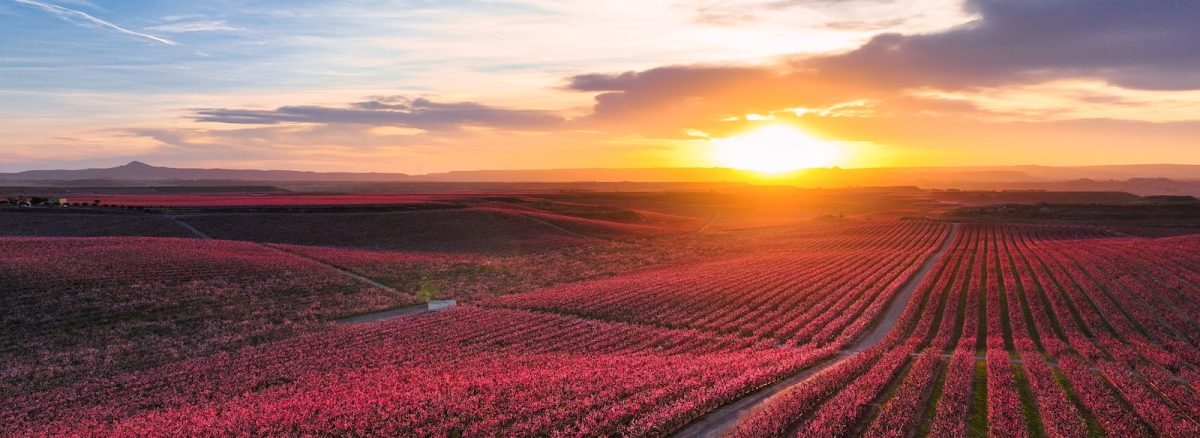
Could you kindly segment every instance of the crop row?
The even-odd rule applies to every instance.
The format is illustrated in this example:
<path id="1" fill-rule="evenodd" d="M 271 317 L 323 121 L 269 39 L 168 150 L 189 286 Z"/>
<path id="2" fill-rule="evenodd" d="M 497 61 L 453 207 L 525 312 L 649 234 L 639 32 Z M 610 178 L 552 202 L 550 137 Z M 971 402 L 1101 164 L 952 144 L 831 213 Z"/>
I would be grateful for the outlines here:
<path id="1" fill-rule="evenodd" d="M 653 435 L 669 431 L 731 399 L 828 358 L 842 344 L 862 332 L 919 261 L 939 243 L 948 227 L 932 223 L 849 224 L 802 227 L 792 230 L 748 233 L 747 240 L 734 242 L 712 262 L 588 282 L 618 293 L 616 283 L 649 288 L 673 281 L 696 290 L 733 291 L 724 298 L 736 298 L 739 292 L 779 291 L 747 298 L 753 308 L 767 308 L 811 290 L 815 293 L 794 311 L 809 315 L 806 327 L 786 319 L 787 313 L 765 323 L 793 324 L 804 347 L 779 347 L 774 336 L 744 336 L 742 331 L 712 329 L 738 326 L 755 317 L 768 318 L 771 313 L 729 312 L 714 306 L 708 320 L 683 330 L 655 327 L 638 318 L 607 318 L 610 322 L 522 310 L 471 307 L 368 327 L 345 327 L 329 332 L 311 333 L 231 353 L 214 354 L 14 397 L 4 419 L 12 432 L 115 435 L 172 434 L 382 434 L 551 435 L 563 433 Z M 349 267 L 405 270 L 469 269 L 503 259 L 484 256 L 384 253 L 279 247 Z M 650 318 L 693 308 L 697 302 L 682 300 L 642 308 Z M 633 294 L 620 297 L 596 297 L 598 303 L 638 302 Z M 816 294 L 825 284 L 848 284 L 833 293 Z M 730 272 L 740 272 L 745 277 L 731 281 Z M 915 326 L 915 314 L 905 316 Z"/>
<path id="2" fill-rule="evenodd" d="M 211 236 L 220 239 L 313 246 L 350 247 L 381 250 L 389 250 L 515 253 L 559 248 L 589 243 L 586 237 L 514 212 L 479 208 L 460 208 L 398 212 L 292 213 L 193 213 L 179 216 L 182 220 Z"/>
<path id="3" fill-rule="evenodd" d="M 1196 436 L 1200 432 L 1195 381 L 1197 345 L 1188 334 L 1196 324 L 1188 319 L 1196 306 L 1199 238 L 1179 237 L 1161 240 L 1105 238 L 1091 230 L 1066 227 L 968 225 L 904 311 L 924 315 L 909 328 L 900 323 L 878 349 L 855 355 L 788 391 L 803 396 L 779 397 L 752 412 L 736 431 L 740 436 L 776 436 L 794 431 L 801 436 L 909 436 L 961 436 L 986 431 L 993 436 L 1080 436 L 1097 433 L 1113 436 Z M 917 352 L 904 373 L 904 359 Z"/>
<path id="4" fill-rule="evenodd" d="M 667 263 L 679 263 L 712 256 L 728 257 L 719 246 L 691 236 L 661 236 L 635 241 L 600 241 L 564 248 L 508 254 L 502 256 L 456 252 L 377 251 L 340 248 L 287 245 L 272 245 L 278 248 L 327 263 L 375 280 L 402 291 L 414 291 L 424 286 L 433 288 L 439 297 L 468 301 L 533 290 L 566 283 L 612 276 Z"/>
<path id="5" fill-rule="evenodd" d="M 907 342 L 910 334 L 927 333 L 933 328 L 929 318 L 922 318 L 922 310 L 939 306 L 933 292 L 937 287 L 937 279 L 949 274 L 946 264 L 940 264 L 935 273 L 926 277 L 886 337 L 878 344 L 860 353 L 854 354 L 773 397 L 744 418 L 730 434 L 736 437 L 780 436 L 799 430 L 812 432 L 818 435 L 845 434 L 857 425 L 857 419 L 863 415 L 863 400 L 874 399 L 886 381 L 904 365 L 920 343 Z M 821 405 L 832 397 L 836 397 L 835 402 Z M 854 390 L 842 392 L 852 386 Z"/>
<path id="6" fill-rule="evenodd" d="M 925 406 L 931 393 L 931 387 L 934 383 L 940 364 L 940 355 L 925 353 L 915 359 L 911 369 L 905 377 L 888 404 L 882 408 L 878 416 L 866 432 L 867 436 L 897 438 L 904 437 L 909 430 L 913 430 L 917 426 L 918 416 Z"/>
<path id="7" fill-rule="evenodd" d="M 286 206 L 359 205 L 402 204 L 417 204 L 456 199 L 454 195 L 384 194 L 313 195 L 279 194 L 140 194 L 138 195 L 92 195 L 78 200 L 88 203 L 98 202 L 104 205 L 158 206 L 177 207 Z"/>
<path id="8" fill-rule="evenodd" d="M 759 251 L 754 254 L 712 262 L 654 270 L 591 282 L 576 283 L 490 301 L 486 305 L 561 313 L 604 320 L 635 322 L 675 328 L 691 328 L 799 344 L 843 344 L 851 340 L 874 319 L 880 309 L 943 238 L 947 227 L 932 223 L 881 224 L 865 230 L 850 245 L 840 236 L 811 238 Z"/>
<path id="9" fill-rule="evenodd" d="M 698 331 L 660 329 L 513 310 L 468 308 L 303 336 L 234 353 L 214 355 L 13 399 L 0 413 L 0 434 L 29 433 L 128 436 L 233 435 L 443 435 L 461 433 L 471 436 L 585 434 L 655 435 L 673 429 L 726 401 L 826 358 L 830 350 L 770 347 L 744 338 L 716 336 Z"/>
<path id="10" fill-rule="evenodd" d="M 256 245 L 188 240 L 143 239 L 133 248 L 87 250 L 89 241 L 0 241 L 18 251 L 3 259 L 6 303 L 23 310 L 6 319 L 7 335 L 42 343 L 34 351 L 59 350 L 74 358 L 118 340 L 144 339 L 146 321 L 130 315 L 150 315 L 197 335 L 170 334 L 163 339 L 189 339 L 207 347 L 149 344 L 172 363 L 146 362 L 35 388 L 26 382 L 0 399 L 0 435 L 178 436 L 183 435 L 658 436 L 742 395 L 829 359 L 862 335 L 925 258 L 941 243 L 949 226 L 925 222 L 831 224 L 751 233 L 712 260 L 551 287 L 439 313 L 361 326 L 294 332 L 267 344 L 244 339 L 277 311 L 310 316 L 372 302 L 329 294 L 377 294 L 315 262 Z M 1200 281 L 1200 238 L 1116 239 L 1079 227 L 967 225 L 914 294 L 882 343 L 825 368 L 748 414 L 734 436 L 910 436 L 962 436 L 973 433 L 1009 436 L 1196 436 L 1200 388 L 1196 334 Z M 430 278 L 501 275 L 489 269 L 521 271 L 526 266 L 502 257 L 390 253 L 281 247 L 367 274 L 422 281 Z M 606 276 L 641 264 L 583 267 L 584 275 Z M 70 332 L 111 323 L 130 324 L 129 332 Z M 25 272 L 39 269 L 48 279 L 44 287 L 20 281 Z M 61 287 L 70 295 L 45 301 L 59 310 L 29 304 Z M 40 370 L 31 360 L 6 369 L 6 377 Z M 54 279 L 51 263 L 72 265 Z M 246 322 L 213 324 L 226 314 Z"/>
<path id="11" fill-rule="evenodd" d="M 164 216 L 155 215 L 93 214 L 59 210 L 49 211 L 36 210 L 19 212 L 7 211 L 0 211 L 0 236 L 48 236 L 73 237 L 125 236 L 184 237 L 193 237 L 190 232 Z"/>
<path id="12" fill-rule="evenodd" d="M 0 308 L 4 308 L 0 333 L 0 399 L 23 392 L 70 383 L 78 379 L 156 365 L 183 358 L 279 338 L 319 328 L 326 319 L 413 303 L 413 297 L 363 285 L 315 262 L 251 244 L 190 239 L 105 238 L 37 239 L 0 239 Z"/>

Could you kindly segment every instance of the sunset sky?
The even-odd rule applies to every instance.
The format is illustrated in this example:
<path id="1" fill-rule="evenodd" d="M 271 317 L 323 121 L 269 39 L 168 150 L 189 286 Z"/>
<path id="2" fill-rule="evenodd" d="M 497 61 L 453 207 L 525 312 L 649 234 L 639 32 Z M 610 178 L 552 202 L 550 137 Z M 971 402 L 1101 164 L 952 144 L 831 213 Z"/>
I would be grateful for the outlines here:
<path id="1" fill-rule="evenodd" d="M 733 166 L 742 150 L 781 126 L 790 131 L 774 138 L 836 152 L 835 158 L 801 162 L 846 167 L 1036 164 L 1200 163 L 1200 3 L 1188 1 L 1061 0 L 921 0 L 894 2 L 877 0 L 579 1 L 540 0 L 470 1 L 0 0 L 0 171 L 111 166 L 134 160 L 173 166 L 424 173 L 451 170 L 590 167 Z"/>

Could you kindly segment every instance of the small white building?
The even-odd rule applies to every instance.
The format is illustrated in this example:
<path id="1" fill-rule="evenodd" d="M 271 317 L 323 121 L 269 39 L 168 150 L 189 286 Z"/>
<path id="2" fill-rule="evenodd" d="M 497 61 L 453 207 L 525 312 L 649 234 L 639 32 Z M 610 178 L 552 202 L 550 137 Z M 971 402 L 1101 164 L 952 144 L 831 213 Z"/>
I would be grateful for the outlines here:
<path id="1" fill-rule="evenodd" d="M 456 300 L 432 300 L 427 303 L 427 309 L 430 311 L 440 311 L 447 310 L 456 306 Z"/>

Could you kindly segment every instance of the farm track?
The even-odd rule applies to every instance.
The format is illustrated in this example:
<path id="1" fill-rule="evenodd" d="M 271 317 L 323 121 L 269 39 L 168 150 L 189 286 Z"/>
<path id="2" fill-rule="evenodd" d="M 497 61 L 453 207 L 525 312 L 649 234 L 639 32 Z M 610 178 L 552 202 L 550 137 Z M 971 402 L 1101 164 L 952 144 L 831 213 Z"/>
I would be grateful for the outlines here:
<path id="1" fill-rule="evenodd" d="M 196 228 L 190 224 L 180 219 L 174 215 L 165 215 L 169 219 L 187 230 L 198 238 L 206 240 L 212 240 L 213 238 L 205 233 Z"/>
<path id="2" fill-rule="evenodd" d="M 704 231 L 708 228 L 717 220 L 718 220 L 721 214 L 721 209 L 717 209 L 712 217 L 707 220 L 704 224 L 695 230 L 695 233 L 700 233 Z"/>
<path id="3" fill-rule="evenodd" d="M 514 213 L 515 216 L 520 217 L 538 224 L 549 227 L 557 231 L 585 239 L 604 239 L 596 236 L 592 236 L 569 230 L 560 226 L 533 216 L 520 213 Z"/>
<path id="4" fill-rule="evenodd" d="M 402 293 L 397 290 L 380 282 L 361 275 L 329 263 L 322 260 L 299 253 L 283 249 L 273 245 L 257 244 L 260 246 L 279 252 L 308 260 L 337 271 L 356 280 L 378 288 L 384 289 L 396 293 Z"/>
<path id="5" fill-rule="evenodd" d="M 427 311 L 427 304 L 390 309 L 358 315 L 354 315 L 337 319 L 339 323 L 352 324 L 374 322 L 401 316 L 422 313 Z M 259 246 L 274 251 L 305 259 L 339 272 L 357 281 L 398 294 L 402 292 L 380 282 L 312 257 L 279 248 L 273 245 L 254 243 Z M 170 219 L 188 230 L 199 238 L 212 241 L 212 237 L 173 215 L 166 215 Z"/>
<path id="6" fill-rule="evenodd" d="M 423 313 L 428 312 L 428 304 L 417 305 L 351 316 L 337 319 L 336 322 L 344 324 L 353 324 L 372 323 L 398 317 Z"/>
<path id="7" fill-rule="evenodd" d="M 893 327 L 914 293 L 924 279 L 950 248 L 959 231 L 960 224 L 954 223 L 937 251 L 929 256 L 917 271 L 905 283 L 902 289 L 890 303 L 877 324 L 850 346 L 833 355 L 826 360 L 766 387 L 750 393 L 703 416 L 670 435 L 675 438 L 713 438 L 723 436 L 733 429 L 742 418 L 786 392 L 791 388 L 804 383 L 817 374 L 879 343 Z"/>
<path id="8" fill-rule="evenodd" d="M 350 324 L 369 323 L 397 317 L 428 312 L 427 304 L 417 305 L 390 309 L 363 314 L 349 316 L 336 319 L 337 323 Z M 258 244 L 261 246 L 282 253 L 305 259 L 337 271 L 344 275 L 363 283 L 397 294 L 403 293 L 382 283 L 340 267 L 318 259 L 270 245 Z"/>
<path id="9" fill-rule="evenodd" d="M 382 283 L 320 260 L 298 253 L 282 249 L 273 245 L 251 242 L 261 247 L 311 261 L 340 272 L 345 275 L 361 282 L 366 283 L 372 286 L 393 292 L 401 293 L 395 289 Z M 190 231 L 200 239 L 212 240 L 213 238 L 180 219 L 175 216 L 168 216 L 169 218 Z"/>

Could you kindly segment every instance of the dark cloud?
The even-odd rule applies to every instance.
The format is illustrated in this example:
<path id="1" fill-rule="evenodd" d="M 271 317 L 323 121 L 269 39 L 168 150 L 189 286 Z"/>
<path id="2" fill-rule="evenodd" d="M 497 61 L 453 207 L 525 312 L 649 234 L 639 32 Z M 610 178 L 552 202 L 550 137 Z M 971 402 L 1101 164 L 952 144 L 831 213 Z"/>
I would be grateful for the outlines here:
<path id="1" fill-rule="evenodd" d="M 568 88 L 578 91 L 617 91 L 658 92 L 664 94 L 677 94 L 704 91 L 736 81 L 765 79 L 770 73 L 757 68 L 712 66 L 708 67 L 674 66 L 658 68 L 641 72 L 627 72 L 619 74 L 585 74 L 569 78 Z M 681 78 L 687 79 L 682 81 L 677 81 Z"/>
<path id="2" fill-rule="evenodd" d="M 681 66 L 660 68 L 639 72 L 627 72 L 613 75 L 595 74 L 580 75 L 570 78 L 568 88 L 578 91 L 601 92 L 596 97 L 592 117 L 598 119 L 622 118 L 631 115 L 665 115 L 664 111 L 687 111 L 693 113 L 704 113 L 709 106 L 720 112 L 728 111 L 731 107 L 723 106 L 721 96 L 729 94 L 731 89 L 754 83 L 762 83 L 774 80 L 774 75 L 766 70 L 753 68 L 727 67 Z"/>
<path id="3" fill-rule="evenodd" d="M 845 76 L 900 86 L 966 87 L 996 85 L 1068 77 L 1088 76 L 1100 78 L 1124 87 L 1146 89 L 1196 89 L 1200 87 L 1200 31 L 1200 3 L 1188 1 L 1070 0 L 1047 1 L 1025 0 L 972 0 L 967 3 L 968 10 L 979 13 L 979 20 L 945 32 L 917 35 L 886 34 L 877 36 L 861 47 L 848 53 L 799 62 L 806 68 L 815 68 L 829 75 Z"/>
<path id="4" fill-rule="evenodd" d="M 1041 121 L 1021 121 L 993 120 L 940 114 L 936 115 L 906 114 L 894 117 L 872 118 L 826 118 L 810 125 L 827 137 L 850 141 L 872 142 L 911 151 L 943 151 L 950 154 L 967 153 L 974 150 L 991 151 L 996 158 L 1027 157 L 1032 160 L 1053 159 L 1060 162 L 1088 163 L 1108 157 L 1135 162 L 1160 159 L 1156 157 L 1187 157 L 1194 148 L 1193 140 L 1200 131 L 1200 121 L 1152 122 L 1102 118 Z M 1130 151 L 1132 146 L 1142 145 L 1136 153 Z"/>
<path id="5" fill-rule="evenodd" d="M 1200 15 L 1200 2 L 1099 0 L 970 0 L 964 6 L 979 19 L 942 32 L 915 35 L 881 34 L 855 50 L 834 55 L 792 57 L 782 66 L 674 66 L 611 74 L 585 74 L 568 78 L 569 90 L 597 93 L 590 121 L 619 127 L 622 123 L 641 133 L 654 135 L 713 125 L 714 121 L 751 113 L 766 113 L 795 107 L 822 108 L 859 101 L 873 102 L 870 108 L 885 117 L 907 111 L 987 117 L 997 115 L 961 101 L 936 101 L 906 97 L 907 89 L 924 88 L 950 90 L 1033 83 L 1062 78 L 1094 77 L 1123 87 L 1145 89 L 1200 89 Z M 774 2 L 772 7 L 784 8 L 827 1 L 811 0 L 800 2 Z M 1080 100 L 1104 104 L 1101 97 L 1091 96 Z"/>
<path id="6" fill-rule="evenodd" d="M 732 118 L 752 113 L 771 114 L 794 108 L 816 109 L 845 107 L 855 111 L 832 112 L 840 116 L 904 117 L 913 115 L 993 118 L 1000 116 L 961 100 L 918 98 L 906 95 L 911 88 L 964 89 L 1031 83 L 1062 78 L 1095 77 L 1124 87 L 1146 89 L 1200 89 L 1200 25 L 1200 2 L 1170 1 L 1139 2 L 1120 0 L 969 0 L 965 7 L 979 18 L 954 29 L 928 34 L 881 34 L 855 50 L 835 55 L 794 57 L 781 64 L 766 66 L 697 65 L 663 67 L 640 71 L 583 74 L 567 78 L 566 89 L 595 94 L 595 102 L 589 115 L 569 121 L 549 111 L 500 108 L 472 102 L 447 103 L 396 96 L 379 96 L 343 107 L 291 106 L 271 110 L 206 109 L 195 112 L 198 121 L 263 125 L 294 123 L 383 125 L 450 131 L 462 126 L 480 126 L 516 130 L 578 129 L 636 133 L 656 137 L 678 137 L 687 129 L 724 129 Z M 814 4 L 834 6 L 832 0 L 810 0 L 802 2 L 781 1 L 767 3 L 768 9 Z M 1121 104 L 1119 96 L 1079 96 L 1081 101 L 1102 104 Z M 849 26 L 866 26 L 893 23 L 885 20 L 879 23 L 834 23 Z M 822 117 L 827 111 L 812 111 Z"/>
<path id="7" fill-rule="evenodd" d="M 267 125 L 290 123 L 349 124 L 408 127 L 429 130 L 450 130 L 465 126 L 477 126 L 516 130 L 546 130 L 558 128 L 564 121 L 561 117 L 546 111 L 499 108 L 471 102 L 441 103 L 422 98 L 412 99 L 393 96 L 376 98 L 363 102 L 355 103 L 346 108 L 315 106 L 286 106 L 271 110 L 229 109 L 201 109 L 195 111 L 195 120 L 203 122 Z"/>
<path id="8" fill-rule="evenodd" d="M 592 112 L 587 121 L 611 124 L 629 123 L 641 125 L 641 132 L 663 129 L 677 132 L 681 124 L 695 124 L 758 112 L 768 112 L 795 106 L 828 106 L 863 96 L 863 90 L 854 88 L 844 82 L 835 83 L 803 71 L 780 72 L 776 69 L 767 67 L 701 66 L 663 67 L 645 71 L 614 74 L 588 74 L 568 78 L 568 88 L 577 91 L 598 92 Z M 645 121 L 652 121 L 660 126 L 645 126 Z"/>

